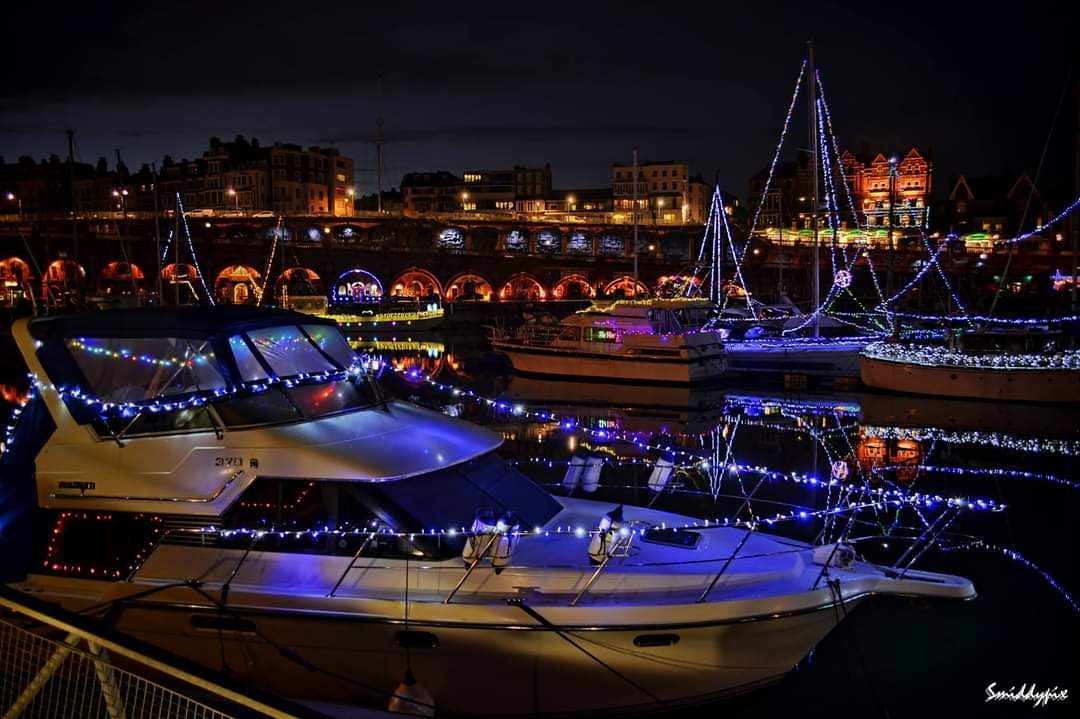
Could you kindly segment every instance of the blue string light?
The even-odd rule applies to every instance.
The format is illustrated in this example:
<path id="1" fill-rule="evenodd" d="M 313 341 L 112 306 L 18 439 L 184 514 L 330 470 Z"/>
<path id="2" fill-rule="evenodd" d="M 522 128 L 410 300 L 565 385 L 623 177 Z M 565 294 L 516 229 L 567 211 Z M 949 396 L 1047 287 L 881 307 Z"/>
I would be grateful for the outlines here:
<path id="1" fill-rule="evenodd" d="M 214 298 L 205 281 L 205 277 L 202 271 L 198 261 L 193 240 L 188 223 L 185 209 L 184 208 L 179 191 L 176 195 L 178 211 L 181 217 L 185 235 L 195 270 L 205 294 L 211 306 L 216 304 Z"/>

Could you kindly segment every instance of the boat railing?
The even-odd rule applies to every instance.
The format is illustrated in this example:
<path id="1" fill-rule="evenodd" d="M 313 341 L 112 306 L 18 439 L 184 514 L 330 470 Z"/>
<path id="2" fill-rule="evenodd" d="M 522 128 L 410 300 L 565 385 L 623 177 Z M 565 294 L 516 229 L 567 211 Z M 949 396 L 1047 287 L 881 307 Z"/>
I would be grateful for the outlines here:
<path id="1" fill-rule="evenodd" d="M 325 715 L 279 698 L 258 693 L 226 680 L 194 664 L 98 624 L 92 620 L 59 609 L 0 584 L 0 645 L 0 712 L 1 716 L 128 717 L 152 716 L 167 719 L 228 719 L 232 717 L 317 718 Z"/>
<path id="2" fill-rule="evenodd" d="M 563 328 L 558 325 L 541 325 L 526 325 L 521 328 L 518 337 L 522 343 L 534 346 L 549 346 L 559 337 L 562 332 Z"/>
<path id="3" fill-rule="evenodd" d="M 443 603 L 450 603 L 456 595 L 465 590 L 467 581 L 475 575 L 477 580 L 468 584 L 478 588 L 487 586 L 491 574 L 552 571 L 577 572 L 582 577 L 569 590 L 552 594 L 552 598 L 567 594 L 573 607 L 588 593 L 595 597 L 610 596 L 612 592 L 596 592 L 594 587 L 603 572 L 611 570 L 613 560 L 617 560 L 618 570 L 647 573 L 651 569 L 697 566 L 701 569 L 700 586 L 687 585 L 667 590 L 682 594 L 693 594 L 699 602 L 707 601 L 721 581 L 739 563 L 805 552 L 809 547 L 800 546 L 764 552 L 742 552 L 753 531 L 747 530 L 730 554 L 672 561 L 635 561 L 629 552 L 612 551 L 607 561 L 596 564 L 589 560 L 584 543 L 580 562 L 510 563 L 496 567 L 482 562 L 489 546 L 467 565 L 460 564 L 460 558 L 443 561 L 415 562 L 407 569 L 411 576 L 437 576 L 432 582 L 417 581 L 428 588 L 417 591 L 417 595 L 431 593 L 442 597 Z M 351 555 L 335 554 L 348 562 L 329 584 L 323 595 L 328 598 L 354 598 L 366 596 L 346 581 L 350 574 L 359 570 L 362 575 L 371 576 L 372 572 L 400 573 L 405 569 L 404 558 L 363 555 L 379 532 L 364 531 L 341 533 L 347 536 L 356 536 L 361 543 Z M 190 545 L 192 537 L 200 538 L 202 546 L 213 541 L 215 548 L 241 551 L 241 556 L 222 585 L 245 584 L 237 576 L 242 564 L 249 562 L 251 553 L 258 553 L 263 540 L 280 539 L 282 533 L 270 529 L 250 535 L 250 542 L 235 546 L 220 545 L 221 530 L 202 530 L 183 527 L 170 530 L 165 535 L 172 539 L 187 537 L 183 544 Z M 367 589 L 370 597 L 383 597 L 388 592 L 397 593 L 396 584 L 377 580 Z M 528 533 L 519 536 L 525 541 L 551 540 L 551 536 Z M 443 579 L 454 584 L 447 596 Z M 619 541 L 628 545 L 633 535 Z M 495 592 L 500 598 L 505 593 Z M 709 531 L 704 528 L 694 531 Z"/>

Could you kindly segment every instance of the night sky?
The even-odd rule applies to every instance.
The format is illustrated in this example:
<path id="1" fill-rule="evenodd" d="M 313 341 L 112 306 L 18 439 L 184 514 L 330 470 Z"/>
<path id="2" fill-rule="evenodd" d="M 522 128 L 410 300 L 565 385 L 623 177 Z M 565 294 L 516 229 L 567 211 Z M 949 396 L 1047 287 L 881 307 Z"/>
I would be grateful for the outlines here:
<path id="1" fill-rule="evenodd" d="M 374 118 L 385 116 L 387 184 L 396 185 L 405 171 L 432 169 L 492 168 L 551 162 L 556 188 L 608 186 L 612 161 L 629 162 L 636 143 L 643 159 L 677 159 L 744 196 L 749 175 L 769 162 L 807 39 L 813 35 L 840 141 L 851 150 L 889 150 L 915 145 L 933 152 L 939 188 L 950 174 L 1034 170 L 1077 50 L 1077 16 L 1074 3 L 886 3 L 838 4 L 754 2 L 699 11 L 694 3 L 499 2 L 341 4 L 291 3 L 84 3 L 72 9 L 40 1 L 6 7 L 0 111 L 0 154 L 10 163 L 21 155 L 66 154 L 64 127 L 75 128 L 78 160 L 92 162 L 118 148 L 130 169 L 168 153 L 177 159 L 198 156 L 213 134 L 336 146 L 357 161 L 360 191 L 374 188 Z M 1075 95 L 1065 101 L 1044 175 L 1046 185 L 1071 195 Z M 804 123 L 793 126 L 791 147 L 806 147 Z"/>

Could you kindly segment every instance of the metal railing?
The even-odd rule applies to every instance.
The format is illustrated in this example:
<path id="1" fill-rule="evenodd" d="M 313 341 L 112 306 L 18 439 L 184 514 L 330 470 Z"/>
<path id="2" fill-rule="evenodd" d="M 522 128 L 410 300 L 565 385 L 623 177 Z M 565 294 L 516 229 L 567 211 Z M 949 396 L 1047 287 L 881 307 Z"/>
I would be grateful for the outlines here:
<path id="1" fill-rule="evenodd" d="M 272 717 L 277 719 L 323 716 L 317 713 L 275 698 L 257 697 L 246 690 L 224 684 L 192 664 L 110 631 L 97 629 L 84 618 L 62 612 L 0 584 L 0 632 L 0 717 L 7 719 L 18 717 L 77 717 L 81 719 L 229 719 L 233 717 Z"/>

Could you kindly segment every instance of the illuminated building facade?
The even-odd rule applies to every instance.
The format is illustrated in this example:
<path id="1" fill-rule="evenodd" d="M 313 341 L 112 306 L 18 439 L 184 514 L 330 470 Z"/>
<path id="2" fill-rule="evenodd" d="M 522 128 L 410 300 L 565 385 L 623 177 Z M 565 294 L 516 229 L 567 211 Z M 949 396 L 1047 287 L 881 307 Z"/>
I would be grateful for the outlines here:
<path id="1" fill-rule="evenodd" d="M 612 164 L 612 189 L 616 221 L 634 216 L 635 208 L 635 196 L 638 221 L 643 223 L 670 224 L 703 223 L 708 210 L 709 189 L 700 177 L 691 177 L 687 164 L 671 161 L 651 161 L 638 163 L 638 176 L 635 181 L 632 164 Z"/>
<path id="2" fill-rule="evenodd" d="M 879 152 L 869 163 L 864 164 L 849 151 L 845 151 L 841 157 L 855 204 L 860 210 L 868 227 L 889 227 L 890 208 L 892 208 L 892 225 L 897 228 L 922 227 L 927 219 L 928 201 L 931 190 L 931 164 L 915 148 L 911 148 L 903 157 L 896 156 L 889 158 Z"/>
<path id="3" fill-rule="evenodd" d="M 518 166 L 504 170 L 464 170 L 462 181 L 461 208 L 466 211 L 507 211 L 532 212 L 542 209 L 545 198 L 552 192 L 552 176 L 550 164 L 543 167 L 530 167 Z"/>
<path id="4" fill-rule="evenodd" d="M 445 171 L 408 173 L 403 178 L 400 186 L 404 211 L 407 216 L 419 216 L 431 213 L 446 213 L 455 212 L 461 209 L 461 196 L 463 189 L 462 178 Z"/>

